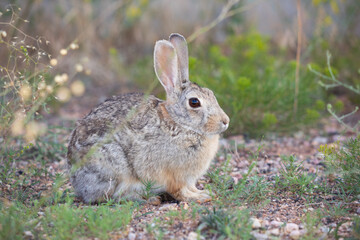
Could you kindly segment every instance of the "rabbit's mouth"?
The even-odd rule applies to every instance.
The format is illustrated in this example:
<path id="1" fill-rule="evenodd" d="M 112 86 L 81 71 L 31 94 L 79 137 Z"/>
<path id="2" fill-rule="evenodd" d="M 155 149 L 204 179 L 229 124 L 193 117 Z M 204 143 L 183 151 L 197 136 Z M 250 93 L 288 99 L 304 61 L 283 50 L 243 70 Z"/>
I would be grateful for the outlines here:
<path id="1" fill-rule="evenodd" d="M 229 121 L 227 120 L 220 120 L 219 122 L 219 119 L 212 119 L 210 118 L 207 123 L 206 123 L 204 127 L 205 127 L 205 132 L 208 134 L 219 134 L 227 130 L 227 129 L 229 125 Z"/>

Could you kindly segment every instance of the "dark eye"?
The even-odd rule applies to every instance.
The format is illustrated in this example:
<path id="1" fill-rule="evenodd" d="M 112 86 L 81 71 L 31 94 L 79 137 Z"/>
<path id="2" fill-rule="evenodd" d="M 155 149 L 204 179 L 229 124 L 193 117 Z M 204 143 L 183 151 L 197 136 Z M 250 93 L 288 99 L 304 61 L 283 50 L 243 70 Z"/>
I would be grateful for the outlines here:
<path id="1" fill-rule="evenodd" d="M 193 108 L 197 108 L 201 106 L 200 102 L 198 98 L 190 98 L 189 101 L 189 105 Z"/>

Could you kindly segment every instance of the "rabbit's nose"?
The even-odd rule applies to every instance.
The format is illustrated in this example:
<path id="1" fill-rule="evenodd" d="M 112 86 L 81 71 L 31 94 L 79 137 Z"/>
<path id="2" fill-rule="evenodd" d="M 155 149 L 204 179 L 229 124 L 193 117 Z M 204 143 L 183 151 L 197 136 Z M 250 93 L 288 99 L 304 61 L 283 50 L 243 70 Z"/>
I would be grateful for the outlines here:
<path id="1" fill-rule="evenodd" d="M 223 120 L 221 120 L 225 128 L 227 128 L 229 124 L 230 119 L 229 118 L 226 114 L 222 119 Z"/>

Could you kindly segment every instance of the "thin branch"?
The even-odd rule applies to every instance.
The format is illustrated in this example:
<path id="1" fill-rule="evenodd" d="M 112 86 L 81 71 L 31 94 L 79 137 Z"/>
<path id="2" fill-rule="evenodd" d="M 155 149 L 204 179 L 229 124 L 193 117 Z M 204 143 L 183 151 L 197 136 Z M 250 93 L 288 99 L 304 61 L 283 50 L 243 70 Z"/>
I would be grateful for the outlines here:
<path id="1" fill-rule="evenodd" d="M 295 88 L 294 105 L 293 109 L 294 113 L 293 115 L 294 119 L 296 116 L 298 105 L 299 85 L 300 62 L 301 51 L 302 37 L 302 24 L 301 9 L 300 0 L 297 0 L 296 4 L 297 12 L 297 22 L 298 26 L 297 43 L 296 63 L 295 82 Z"/>
<path id="2" fill-rule="evenodd" d="M 350 113 L 347 114 L 339 117 L 332 109 L 332 105 L 330 104 L 328 104 L 327 109 L 330 114 L 342 125 L 347 129 L 352 130 L 350 131 L 358 132 L 357 130 L 357 126 L 360 124 L 358 123 L 353 127 L 350 126 L 343 121 L 343 119 L 350 116 L 354 114 L 358 111 L 359 108 L 357 107 Z"/>
<path id="3" fill-rule="evenodd" d="M 260 2 L 260 0 L 257 1 L 251 4 L 231 10 L 231 8 L 237 4 L 240 0 L 229 0 L 225 6 L 222 9 L 220 13 L 216 19 L 215 19 L 207 25 L 197 30 L 193 33 L 187 38 L 187 42 L 189 43 L 193 41 L 201 35 L 207 32 L 213 28 L 221 22 L 226 19 L 242 12 L 246 11 L 250 9 Z"/>
<path id="4" fill-rule="evenodd" d="M 319 72 L 311 67 L 311 65 L 308 65 L 308 69 L 313 73 L 319 77 L 334 82 L 329 84 L 319 81 L 319 84 L 327 89 L 339 86 L 342 86 L 353 92 L 357 94 L 360 94 L 360 89 L 354 87 L 346 83 L 342 82 L 337 79 L 333 73 L 331 66 L 331 55 L 329 51 L 327 51 L 327 65 L 330 76 L 327 76 Z"/>

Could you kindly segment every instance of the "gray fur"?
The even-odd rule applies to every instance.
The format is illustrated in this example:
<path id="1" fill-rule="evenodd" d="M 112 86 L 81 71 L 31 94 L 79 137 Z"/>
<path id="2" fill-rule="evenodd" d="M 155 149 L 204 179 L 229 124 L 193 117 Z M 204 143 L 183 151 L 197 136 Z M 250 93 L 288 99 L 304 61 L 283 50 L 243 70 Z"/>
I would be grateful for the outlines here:
<path id="1" fill-rule="evenodd" d="M 161 67 L 176 63 L 165 71 L 158 75 L 160 81 L 167 80 L 162 84 L 172 92 L 167 92 L 167 100 L 163 101 L 154 97 L 136 93 L 122 95 L 110 98 L 92 110 L 89 114 L 79 121 L 71 136 L 69 144 L 67 157 L 70 168 L 70 179 L 77 195 L 88 203 L 100 201 L 109 198 L 141 198 L 141 192 L 143 188 L 141 181 L 150 180 L 179 200 L 195 200 L 206 201 L 210 196 L 195 187 L 196 182 L 206 171 L 217 150 L 219 134 L 227 129 L 229 121 L 228 117 L 219 106 L 214 95 L 211 90 L 200 87 L 187 79 L 186 87 L 175 83 L 180 81 L 170 76 L 179 76 L 171 71 L 179 71 L 177 61 L 173 61 L 172 54 L 177 58 L 176 52 L 169 42 L 163 40 L 156 43 L 155 60 L 156 71 L 161 71 Z M 199 98 L 202 107 L 196 108 L 191 108 L 188 102 L 191 97 Z M 167 50 L 162 52 L 162 44 L 166 45 Z M 165 62 L 156 63 L 165 60 Z"/>

